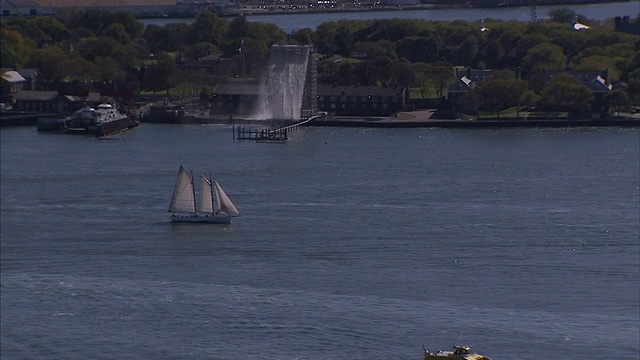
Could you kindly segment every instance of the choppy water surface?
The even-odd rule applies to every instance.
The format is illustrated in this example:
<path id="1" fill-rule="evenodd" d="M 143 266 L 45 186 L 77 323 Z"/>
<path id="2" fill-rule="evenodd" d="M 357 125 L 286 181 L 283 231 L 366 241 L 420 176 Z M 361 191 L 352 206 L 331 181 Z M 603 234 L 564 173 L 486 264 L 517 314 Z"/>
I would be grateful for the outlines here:
<path id="1" fill-rule="evenodd" d="M 233 141 L 231 128 L 220 126 L 178 126 L 145 124 L 113 140 L 39 133 L 34 128 L 2 128 L 1 133 L 1 343 L 3 359 L 145 359 L 421 359 L 423 345 L 433 350 L 463 343 L 494 359 L 584 359 L 607 353 L 618 359 L 638 359 L 640 338 L 640 280 L 639 215 L 640 134 L 638 129 L 504 129 L 498 130 L 302 128 L 287 145 Z M 229 225 L 171 224 L 166 211 L 179 164 L 197 171 L 212 172 L 244 215 Z"/>

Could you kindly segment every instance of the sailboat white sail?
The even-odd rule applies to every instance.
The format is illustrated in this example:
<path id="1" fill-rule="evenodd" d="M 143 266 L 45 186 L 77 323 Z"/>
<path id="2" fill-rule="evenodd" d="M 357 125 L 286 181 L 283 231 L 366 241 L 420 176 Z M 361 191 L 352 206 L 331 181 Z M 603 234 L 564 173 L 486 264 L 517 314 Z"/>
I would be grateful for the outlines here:
<path id="1" fill-rule="evenodd" d="M 209 179 L 207 179 L 202 173 L 200 177 L 201 181 L 200 202 L 200 212 L 205 213 L 212 214 L 214 213 L 212 185 Z"/>
<path id="2" fill-rule="evenodd" d="M 216 197 L 217 212 L 226 214 L 230 216 L 239 216 L 239 212 L 235 206 L 217 182 L 215 181 L 214 186 Z"/>
<path id="3" fill-rule="evenodd" d="M 181 166 L 177 178 L 169 211 L 173 213 L 171 217 L 173 222 L 223 223 L 230 223 L 232 217 L 241 215 L 235 206 L 217 182 L 213 183 L 205 175 L 201 174 L 200 179 L 200 190 L 197 204 L 193 177 Z"/>
<path id="4" fill-rule="evenodd" d="M 174 189 L 174 191 L 169 210 L 170 212 L 181 213 L 196 213 L 195 191 L 191 175 L 185 170 L 183 166 L 180 166 Z"/>

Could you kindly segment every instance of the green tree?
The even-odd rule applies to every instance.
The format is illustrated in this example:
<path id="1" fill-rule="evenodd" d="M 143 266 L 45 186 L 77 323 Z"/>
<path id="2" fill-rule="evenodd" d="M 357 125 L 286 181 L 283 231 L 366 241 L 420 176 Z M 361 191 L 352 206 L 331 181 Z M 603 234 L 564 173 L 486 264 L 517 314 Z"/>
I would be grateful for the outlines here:
<path id="1" fill-rule="evenodd" d="M 354 38 L 353 33 L 348 27 L 344 26 L 340 26 L 337 31 L 335 37 L 335 41 L 336 51 L 340 54 L 345 55 L 343 56 L 348 56 L 352 48 L 353 40 Z"/>
<path id="2" fill-rule="evenodd" d="M 81 57 L 75 57 L 64 63 L 63 67 L 66 77 L 65 79 L 69 81 L 73 81 L 75 80 L 83 82 L 90 81 L 100 81 L 100 74 L 98 69 L 94 63 L 90 62 L 85 59 Z"/>
<path id="3" fill-rule="evenodd" d="M 571 23 L 575 22 L 576 17 L 576 13 L 572 10 L 567 8 L 556 8 L 558 9 L 553 9 L 548 12 L 548 15 L 551 21 L 555 22 L 564 23 Z"/>
<path id="4" fill-rule="evenodd" d="M 519 118 L 520 114 L 520 107 L 524 106 L 527 107 L 531 107 L 535 105 L 539 100 L 540 96 L 534 92 L 535 91 L 529 89 L 524 92 L 521 97 L 517 109 L 517 115 Z"/>
<path id="5" fill-rule="evenodd" d="M 393 85 L 408 86 L 412 85 L 415 75 L 414 68 L 411 63 L 405 61 L 399 60 L 400 61 L 395 61 L 392 65 L 387 67 L 390 73 L 393 80 Z M 377 71 L 384 73 L 384 68 L 381 67 L 381 70 Z"/>
<path id="6" fill-rule="evenodd" d="M 436 39 L 416 36 L 410 36 L 401 40 L 396 43 L 396 53 L 399 58 L 403 58 L 411 62 L 433 62 L 438 60 L 440 56 L 440 45 Z"/>
<path id="7" fill-rule="evenodd" d="M 247 19 L 243 16 L 239 16 L 234 18 L 231 22 L 229 26 L 229 30 L 227 36 L 228 39 L 231 40 L 238 38 L 243 38 L 248 36 L 250 24 Z"/>
<path id="8" fill-rule="evenodd" d="M 97 9 L 88 9 L 88 10 L 72 14 L 68 20 L 67 18 L 67 28 L 73 29 L 81 27 L 90 30 L 94 35 L 101 36 L 104 30 L 110 25 L 114 23 L 111 12 Z"/>
<path id="9" fill-rule="evenodd" d="M 104 57 L 113 56 L 123 47 L 119 43 L 111 38 L 105 37 L 86 38 L 82 40 L 75 45 L 74 50 L 81 54 L 83 57 L 89 61 L 94 61 L 96 57 Z"/>
<path id="10" fill-rule="evenodd" d="M 316 36 L 313 30 L 309 28 L 303 28 L 305 29 L 300 29 L 293 32 L 291 36 L 291 40 L 292 40 L 296 43 L 302 45 L 312 45 L 314 44 L 316 40 Z"/>
<path id="11" fill-rule="evenodd" d="M 338 77 L 340 64 L 333 61 L 323 61 L 318 63 L 317 71 L 318 75 L 318 83 L 327 84 L 331 84 L 338 83 Z"/>
<path id="12" fill-rule="evenodd" d="M 453 79 L 453 70 L 450 66 L 446 65 L 432 65 L 427 67 L 427 82 L 433 89 L 438 99 L 442 99 L 444 96 L 444 91 L 446 87 Z"/>
<path id="13" fill-rule="evenodd" d="M 545 86 L 541 93 L 541 97 L 539 102 L 543 108 L 556 111 L 566 111 L 578 115 L 582 115 L 590 109 L 591 104 L 594 100 L 594 96 L 589 88 L 581 83 L 576 77 L 568 74 L 559 74 Z"/>
<path id="14" fill-rule="evenodd" d="M 631 99 L 634 104 L 640 104 L 640 38 L 635 42 L 636 52 L 628 67 L 627 66 L 628 71 L 623 75 L 623 79 L 627 81 L 628 87 L 626 90 Z"/>
<path id="15" fill-rule="evenodd" d="M 198 15 L 195 21 L 191 24 L 188 35 L 189 37 L 189 44 L 200 42 L 210 42 L 221 48 L 229 30 L 229 23 L 220 19 L 214 12 L 203 12 Z"/>
<path id="16" fill-rule="evenodd" d="M 269 23 L 253 22 L 250 23 L 248 37 L 254 41 L 264 43 L 264 46 L 269 47 L 275 44 L 284 44 L 287 39 L 287 34 L 280 28 L 277 25 Z"/>
<path id="17" fill-rule="evenodd" d="M 520 58 L 518 58 L 518 46 L 524 35 L 524 26 L 520 22 L 511 21 L 500 25 L 496 25 L 489 33 L 494 34 L 498 30 L 502 30 L 500 34 L 497 38 L 498 43 L 499 42 L 503 58 L 499 65 L 500 68 L 515 67 L 520 65 Z"/>
<path id="18" fill-rule="evenodd" d="M 544 43 L 537 45 L 529 50 L 523 60 L 523 67 L 532 73 L 539 73 L 546 69 L 547 70 L 561 70 L 564 68 L 567 59 L 563 52 L 562 48 L 556 45 L 548 43 Z"/>
<path id="19" fill-rule="evenodd" d="M 156 63 L 146 68 L 142 85 L 144 89 L 152 90 L 155 93 L 162 90 L 167 90 L 167 94 L 172 87 L 176 84 L 175 76 L 178 70 L 176 63 L 171 56 L 164 53 L 161 53 L 158 57 Z"/>
<path id="20" fill-rule="evenodd" d="M 621 71 L 618 67 L 619 59 L 607 56 L 594 55 L 581 59 L 580 63 L 574 68 L 577 70 L 608 70 L 608 81 L 614 83 L 620 80 Z"/>
<path id="21" fill-rule="evenodd" d="M 144 30 L 144 24 L 136 19 L 132 13 L 123 11 L 112 12 L 109 21 L 109 25 L 116 23 L 122 25 L 125 31 L 131 39 L 139 37 L 143 34 Z"/>
<path id="22" fill-rule="evenodd" d="M 477 92 L 479 105 L 480 110 L 495 111 L 499 117 L 501 111 L 515 106 L 517 110 L 517 116 L 519 116 L 519 106 L 528 87 L 527 82 L 525 81 L 513 78 L 506 78 L 502 76 L 494 76 L 479 83 L 473 91 Z"/>
<path id="23" fill-rule="evenodd" d="M 357 54 L 365 58 L 370 59 L 376 59 L 381 57 L 385 57 L 391 60 L 395 58 L 395 54 L 394 49 L 395 45 L 388 41 L 379 41 L 375 42 L 369 41 L 363 42 L 356 42 L 354 45 L 353 51 Z"/>
<path id="24" fill-rule="evenodd" d="M 219 49 L 213 44 L 208 42 L 200 42 L 190 46 L 185 53 L 185 56 L 189 59 L 197 59 L 209 55 L 215 55 L 221 53 Z"/>
<path id="25" fill-rule="evenodd" d="M 549 42 L 549 38 L 543 34 L 538 32 L 524 34 L 518 41 L 514 52 L 516 53 L 512 56 L 517 59 L 517 65 L 521 65 L 521 63 L 528 51 L 538 45 Z"/>
<path id="26" fill-rule="evenodd" d="M 477 57 L 479 53 L 479 42 L 476 36 L 469 34 L 463 42 L 456 48 L 454 52 L 452 61 L 454 65 L 472 66 L 474 61 Z"/>
<path id="27" fill-rule="evenodd" d="M 421 62 L 416 62 L 412 63 L 414 76 L 412 85 L 416 87 L 420 90 L 421 95 L 421 99 L 426 99 L 427 95 L 427 91 L 429 84 L 428 82 L 429 76 L 428 74 L 429 70 L 433 65 Z"/>
<path id="28" fill-rule="evenodd" d="M 126 73 L 114 59 L 110 57 L 98 57 L 95 61 L 95 65 L 100 76 L 100 81 L 106 82 L 123 83 L 126 79 Z"/>
<path id="29" fill-rule="evenodd" d="M 502 46 L 498 40 L 493 40 L 488 43 L 486 47 L 484 56 L 486 64 L 489 68 L 493 69 L 497 69 L 502 67 L 502 59 L 504 56 L 504 51 L 502 48 Z"/>
<path id="30" fill-rule="evenodd" d="M 2 27 L 0 30 L 0 66 L 10 68 L 17 67 L 21 67 L 25 65 L 31 53 L 34 49 L 29 43 L 27 39 L 24 38 L 20 32 Z"/>
<path id="31" fill-rule="evenodd" d="M 358 82 L 355 72 L 355 67 L 353 64 L 346 62 L 341 62 L 338 69 L 337 79 L 332 79 L 339 85 L 350 85 L 357 84 Z"/>
<path id="32" fill-rule="evenodd" d="M 189 38 L 190 29 L 190 25 L 177 23 L 175 24 L 168 24 L 164 26 L 154 25 L 148 25 L 145 30 L 142 36 L 146 41 L 149 53 L 157 54 L 164 52 L 176 52 L 182 48 L 186 48 L 192 44 L 198 42 Z"/>
<path id="33" fill-rule="evenodd" d="M 115 23 L 108 26 L 103 33 L 103 36 L 108 37 L 118 42 L 123 45 L 125 45 L 132 41 L 129 35 L 126 31 L 123 25 L 119 23 Z"/>
<path id="34" fill-rule="evenodd" d="M 337 33 L 338 25 L 336 22 L 326 22 L 319 25 L 316 29 L 316 41 L 315 46 L 318 52 L 324 54 L 334 54 L 338 48 L 334 45 L 335 41 L 334 40 Z"/>
<path id="35" fill-rule="evenodd" d="M 613 111 L 616 116 L 618 116 L 620 111 L 629 110 L 633 105 L 630 97 L 625 91 L 621 90 L 615 90 L 607 95 L 605 99 L 606 99 L 609 105 L 610 111 Z"/>
<path id="36" fill-rule="evenodd" d="M 69 59 L 65 52 L 57 46 L 53 45 L 45 45 L 42 49 L 36 50 L 31 54 L 28 65 L 38 70 L 44 81 L 51 82 L 62 80 L 65 74 L 64 69 L 64 65 Z"/>
<path id="37" fill-rule="evenodd" d="M 42 17 L 36 17 L 29 19 L 28 23 L 31 30 L 27 31 L 33 35 L 32 38 L 38 42 L 38 48 L 46 44 L 56 44 L 70 38 L 70 33 L 63 23 L 54 17 L 44 16 Z"/>

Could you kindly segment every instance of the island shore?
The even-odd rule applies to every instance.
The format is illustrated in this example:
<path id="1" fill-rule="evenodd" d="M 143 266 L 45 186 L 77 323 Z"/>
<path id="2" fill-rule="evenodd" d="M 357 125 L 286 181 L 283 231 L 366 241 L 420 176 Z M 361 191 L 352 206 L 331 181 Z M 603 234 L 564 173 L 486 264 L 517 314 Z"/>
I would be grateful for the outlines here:
<path id="1" fill-rule="evenodd" d="M 539 6 L 550 5 L 539 1 L 530 1 L 525 3 L 513 4 L 502 2 L 494 5 L 482 6 L 474 5 L 470 3 L 462 4 L 413 4 L 397 5 L 393 6 L 389 5 L 361 6 L 322 6 L 312 7 L 305 5 L 246 5 L 239 7 L 230 7 L 218 11 L 218 15 L 224 17 L 290 14 L 323 13 L 339 13 L 360 12 L 383 11 L 404 11 L 427 10 L 458 9 L 507 8 L 511 8 L 527 6 Z M 555 6 L 563 6 L 601 4 L 621 2 L 625 2 L 625 0 L 585 0 L 573 1 L 565 0 L 552 4 Z"/>
<path id="2" fill-rule="evenodd" d="M 420 110 L 414 111 L 401 112 L 391 117 L 363 117 L 329 116 L 321 117 L 305 123 L 300 126 L 319 127 L 357 127 L 380 128 L 426 128 L 430 127 L 453 128 L 512 127 L 605 127 L 609 126 L 624 127 L 640 127 L 640 114 L 624 114 L 620 116 L 606 119 L 578 119 L 556 118 L 512 118 L 506 117 L 502 118 L 460 119 L 436 119 L 432 117 L 436 110 Z M 222 118 L 198 116 L 186 116 L 178 122 L 184 124 L 202 124 L 239 125 L 276 128 L 286 126 L 295 126 L 296 122 L 288 121 L 278 121 L 235 118 Z"/>
<path id="3" fill-rule="evenodd" d="M 307 122 L 302 126 L 321 127 L 358 127 L 381 128 L 424 128 L 431 127 L 452 128 L 513 127 L 605 127 L 609 126 L 622 127 L 640 127 L 640 113 L 623 113 L 616 117 L 605 119 L 578 119 L 556 118 L 512 118 L 508 117 L 500 118 L 446 119 L 433 119 L 434 110 L 419 110 L 415 111 L 401 112 L 391 117 L 360 117 L 326 116 Z M 190 115 L 178 120 L 173 124 L 200 124 L 241 125 L 261 127 L 278 127 L 296 125 L 291 121 L 277 121 L 253 119 L 211 117 Z M 50 120 L 56 120 L 50 116 L 35 113 L 18 116 L 0 116 L 0 126 L 4 127 L 17 126 L 33 126 L 38 124 L 38 119 L 51 118 Z M 143 120 L 142 123 L 154 123 Z"/>
<path id="4" fill-rule="evenodd" d="M 327 117 L 310 122 L 308 126 L 360 127 L 385 128 L 435 127 L 456 128 L 501 127 L 572 127 L 591 126 L 600 127 L 607 126 L 640 127 L 640 114 L 631 114 L 625 113 L 620 116 L 606 119 L 578 119 L 556 118 L 512 118 L 508 117 L 502 118 L 446 119 L 433 119 L 434 110 L 419 110 L 408 112 L 400 112 L 396 116 L 388 118 L 338 117 Z"/>

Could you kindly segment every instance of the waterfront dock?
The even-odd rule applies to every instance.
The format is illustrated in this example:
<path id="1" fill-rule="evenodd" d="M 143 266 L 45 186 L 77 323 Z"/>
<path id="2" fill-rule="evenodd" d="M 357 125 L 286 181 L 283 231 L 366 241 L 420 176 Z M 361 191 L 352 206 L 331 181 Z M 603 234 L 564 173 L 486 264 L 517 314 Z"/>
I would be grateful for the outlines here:
<path id="1" fill-rule="evenodd" d="M 391 117 L 371 117 L 367 118 L 357 117 L 324 117 L 315 119 L 306 125 L 311 126 L 342 127 L 398 128 L 418 128 L 430 127 L 453 128 L 522 127 L 604 127 L 608 126 L 627 127 L 640 127 L 640 114 L 630 114 L 623 116 L 604 119 L 580 119 L 558 118 L 508 118 L 479 118 L 451 119 L 436 119 L 432 117 L 434 110 L 418 110 L 420 111 L 401 112 Z"/>
<path id="2" fill-rule="evenodd" d="M 233 125 L 234 139 L 237 140 L 250 140 L 266 142 L 285 142 L 289 140 L 287 127 L 268 129 L 249 128 L 241 126 L 237 126 Z"/>

